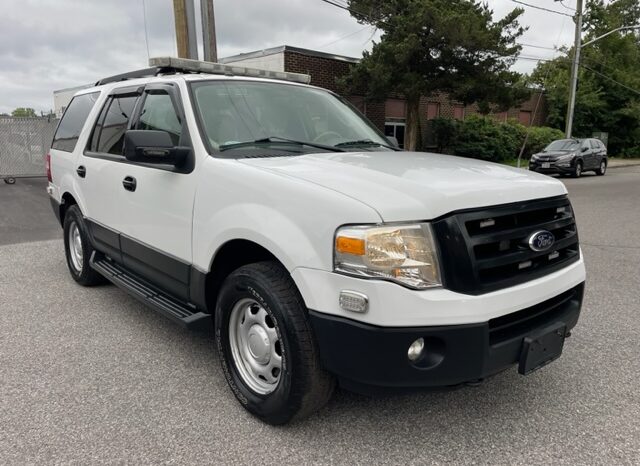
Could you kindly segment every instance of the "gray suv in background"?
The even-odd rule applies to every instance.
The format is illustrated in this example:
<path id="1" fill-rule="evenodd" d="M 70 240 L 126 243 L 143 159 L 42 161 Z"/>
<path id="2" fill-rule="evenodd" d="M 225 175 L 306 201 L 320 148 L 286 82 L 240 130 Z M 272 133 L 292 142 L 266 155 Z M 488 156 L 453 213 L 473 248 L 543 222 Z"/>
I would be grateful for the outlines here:
<path id="1" fill-rule="evenodd" d="M 529 165 L 529 169 L 539 173 L 569 175 L 578 178 L 586 171 L 592 171 L 601 176 L 605 174 L 607 167 L 607 151 L 603 142 L 597 139 L 589 138 L 587 139 L 563 139 L 554 141 L 547 146 L 544 150 L 532 156 Z"/>

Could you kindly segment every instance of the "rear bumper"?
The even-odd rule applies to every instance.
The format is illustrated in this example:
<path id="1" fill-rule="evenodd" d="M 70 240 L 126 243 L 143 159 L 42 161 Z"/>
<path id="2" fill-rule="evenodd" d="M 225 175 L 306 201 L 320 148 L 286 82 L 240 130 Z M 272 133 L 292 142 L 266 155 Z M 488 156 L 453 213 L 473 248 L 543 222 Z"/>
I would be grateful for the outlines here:
<path id="1" fill-rule="evenodd" d="M 50 203 L 55 216 L 59 224 L 61 224 L 61 217 L 60 206 L 61 204 L 51 196 L 49 196 Z"/>
<path id="2" fill-rule="evenodd" d="M 320 349 L 321 358 L 325 367 L 339 378 L 341 385 L 351 390 L 368 393 L 393 388 L 409 388 L 448 386 L 478 381 L 511 367 L 519 361 L 524 337 L 532 336 L 559 322 L 566 324 L 568 330 L 577 324 L 583 298 L 584 282 L 566 291 L 534 306 L 484 322 L 465 325 L 455 325 L 416 327 L 380 327 L 344 318 L 311 311 L 310 317 Z M 425 338 L 425 357 L 416 364 L 412 364 L 407 357 L 408 348 L 417 338 Z"/>

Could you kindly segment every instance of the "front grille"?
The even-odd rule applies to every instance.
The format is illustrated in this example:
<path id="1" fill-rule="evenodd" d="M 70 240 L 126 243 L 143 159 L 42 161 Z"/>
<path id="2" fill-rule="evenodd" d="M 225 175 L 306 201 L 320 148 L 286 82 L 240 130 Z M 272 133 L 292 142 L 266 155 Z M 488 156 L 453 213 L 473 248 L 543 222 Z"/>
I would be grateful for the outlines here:
<path id="1" fill-rule="evenodd" d="M 445 285 L 448 289 L 469 294 L 480 294 L 516 285 L 543 276 L 568 265 L 579 258 L 578 236 L 572 209 L 566 196 L 517 203 L 453 213 L 433 223 L 441 252 Z M 547 230 L 554 234 L 555 240 L 553 247 L 547 251 L 537 252 L 530 248 L 527 241 L 531 234 L 539 230 Z"/>

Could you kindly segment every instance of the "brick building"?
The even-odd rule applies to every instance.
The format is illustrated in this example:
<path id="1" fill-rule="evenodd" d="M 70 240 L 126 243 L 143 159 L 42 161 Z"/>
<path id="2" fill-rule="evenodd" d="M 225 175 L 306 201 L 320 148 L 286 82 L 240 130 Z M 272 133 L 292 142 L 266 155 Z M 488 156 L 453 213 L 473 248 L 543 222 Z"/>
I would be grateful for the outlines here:
<path id="1" fill-rule="evenodd" d="M 337 78 L 346 74 L 351 66 L 360 60 L 354 58 L 288 46 L 287 45 L 233 56 L 219 60 L 223 63 L 231 63 L 254 68 L 310 74 L 311 84 L 337 92 Z M 396 137 L 402 145 L 404 138 L 404 130 L 406 115 L 405 100 L 397 98 L 389 98 L 384 102 L 375 102 L 367 101 L 361 96 L 351 96 L 346 97 L 368 117 L 371 121 L 388 135 Z M 422 97 L 420 113 L 423 145 L 427 147 L 432 144 L 429 121 L 437 117 L 464 119 L 467 115 L 478 113 L 477 105 L 466 105 L 450 100 L 445 93 Z M 546 102 L 543 94 L 538 110 L 533 118 L 535 108 L 539 95 L 539 91 L 534 91 L 529 99 L 516 108 L 491 116 L 501 121 L 513 118 L 526 125 L 542 125 L 546 117 Z"/>

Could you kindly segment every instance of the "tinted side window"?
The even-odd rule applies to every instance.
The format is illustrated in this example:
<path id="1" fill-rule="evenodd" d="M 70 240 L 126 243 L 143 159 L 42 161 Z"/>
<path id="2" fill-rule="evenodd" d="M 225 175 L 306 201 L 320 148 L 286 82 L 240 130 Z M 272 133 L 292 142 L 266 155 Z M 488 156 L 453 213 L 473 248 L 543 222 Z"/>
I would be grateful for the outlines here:
<path id="1" fill-rule="evenodd" d="M 592 148 L 597 150 L 600 149 L 599 143 L 595 140 L 592 139 L 590 142 L 591 142 L 591 146 Z"/>
<path id="2" fill-rule="evenodd" d="M 92 109 L 100 93 L 97 92 L 74 97 L 67 108 L 62 119 L 59 124 L 52 143 L 52 149 L 70 152 L 74 150 L 80 134 L 88 116 Z"/>
<path id="3" fill-rule="evenodd" d="M 106 153 L 117 155 L 122 155 L 123 151 L 124 134 L 127 128 L 129 119 L 133 111 L 138 96 L 128 96 L 112 96 L 106 104 L 99 119 L 94 130 L 94 139 L 97 152 Z"/>
<path id="4" fill-rule="evenodd" d="M 148 93 L 144 102 L 136 129 L 145 130 L 159 130 L 168 132 L 175 146 L 179 145 L 182 129 L 182 125 L 169 95 L 165 92 Z"/>

